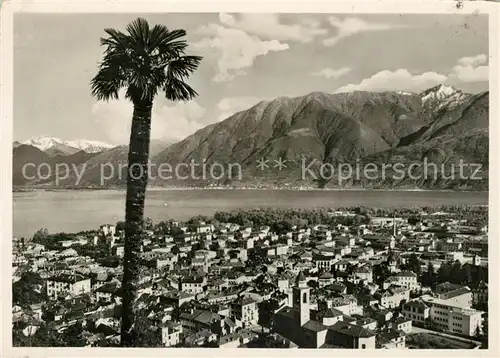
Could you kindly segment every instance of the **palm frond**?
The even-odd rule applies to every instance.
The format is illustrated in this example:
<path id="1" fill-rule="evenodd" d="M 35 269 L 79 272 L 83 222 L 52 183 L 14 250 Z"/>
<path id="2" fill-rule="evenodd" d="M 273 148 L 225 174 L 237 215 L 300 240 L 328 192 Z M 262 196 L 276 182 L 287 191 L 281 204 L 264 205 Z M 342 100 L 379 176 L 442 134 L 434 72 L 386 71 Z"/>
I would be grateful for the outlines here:
<path id="1" fill-rule="evenodd" d="M 140 46 L 142 50 L 147 51 L 149 34 L 150 34 L 149 24 L 147 20 L 140 17 L 134 20 L 126 26 L 126 31 L 128 32 L 131 39 L 139 48 Z"/>
<path id="2" fill-rule="evenodd" d="M 154 52 L 155 48 L 161 56 L 162 59 L 169 59 L 177 57 L 184 54 L 184 50 L 186 49 L 187 45 L 187 41 L 184 39 L 179 39 L 186 35 L 186 30 L 178 29 L 170 31 L 162 25 L 156 25 L 152 30 L 150 34 L 150 39 L 149 50 Z"/>
<path id="3" fill-rule="evenodd" d="M 169 62 L 167 70 L 173 76 L 182 79 L 189 77 L 190 74 L 194 72 L 197 68 L 203 57 L 199 56 L 189 55 L 184 55 L 186 56 L 181 56 Z"/>
<path id="4" fill-rule="evenodd" d="M 91 81 L 91 94 L 99 100 L 103 100 L 108 101 L 111 99 L 118 99 L 118 95 L 120 88 L 122 88 L 124 84 L 124 80 L 121 72 L 119 68 L 115 66 L 101 66 L 98 72 L 95 77 Z"/>
<path id="5" fill-rule="evenodd" d="M 164 89 L 165 90 L 166 98 L 172 101 L 187 101 L 195 98 L 198 94 L 194 89 L 182 80 L 172 76 L 167 78 Z"/>
<path id="6" fill-rule="evenodd" d="M 165 26 L 163 25 L 156 25 L 151 29 L 149 38 L 148 47 L 150 51 L 156 49 L 159 44 L 166 38 L 168 38 L 168 37 L 170 33 L 169 29 Z"/>
<path id="7" fill-rule="evenodd" d="M 184 82 L 197 68 L 202 58 L 198 56 L 189 56 L 184 53 L 188 42 L 183 38 L 187 33 L 183 29 L 169 30 L 165 25 L 156 25 L 150 28 L 148 22 L 142 18 L 138 18 L 126 26 L 126 33 L 113 29 L 105 29 L 106 36 L 100 39 L 101 45 L 106 47 L 98 72 L 91 82 L 92 95 L 101 100 L 117 99 L 119 90 L 123 87 L 127 88 L 126 97 L 134 102 L 152 102 L 158 91 L 163 90 L 168 98 L 175 101 L 180 100 L 185 101 L 193 98 L 197 95 L 196 91 Z"/>
<path id="8" fill-rule="evenodd" d="M 114 48 L 126 48 L 129 44 L 129 40 L 126 34 L 123 33 L 117 30 L 108 28 L 104 30 L 108 35 L 108 37 L 99 39 L 102 46 L 106 46 Z"/>

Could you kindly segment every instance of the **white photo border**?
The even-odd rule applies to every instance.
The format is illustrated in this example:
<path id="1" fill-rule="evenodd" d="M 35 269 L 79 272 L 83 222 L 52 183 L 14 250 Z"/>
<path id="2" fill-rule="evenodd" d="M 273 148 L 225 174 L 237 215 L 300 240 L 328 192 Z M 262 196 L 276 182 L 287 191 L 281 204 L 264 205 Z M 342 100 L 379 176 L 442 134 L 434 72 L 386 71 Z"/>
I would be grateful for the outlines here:
<path id="1" fill-rule="evenodd" d="M 490 299 L 489 320 L 489 350 L 375 350 L 363 351 L 363 356 L 380 357 L 393 357 L 410 356 L 414 357 L 445 356 L 462 357 L 479 356 L 500 357 L 499 337 L 499 289 L 498 260 L 494 259 L 499 252 L 500 223 L 496 219 L 500 217 L 499 161 L 495 154 L 500 152 L 500 141 L 491 140 L 500 134 L 499 51 L 500 28 L 498 22 L 500 15 L 499 3 L 478 1 L 359 1 L 355 2 L 347 1 L 304 0 L 299 2 L 278 0 L 231 1 L 135 1 L 121 0 L 75 1 L 53 0 L 47 1 L 33 0 L 29 1 L 4 1 L 1 5 L 1 17 L 0 62 L 1 66 L 0 89 L 0 141 L 2 160 L 0 171 L 0 225 L 2 257 L 1 262 L 1 315 L 2 319 L 1 336 L 2 356 L 9 357 L 146 357 L 163 357 L 171 355 L 177 357 L 255 357 L 259 356 L 280 357 L 328 357 L 332 356 L 351 357 L 359 356 L 360 350 L 301 349 L 289 350 L 227 349 L 194 349 L 182 348 L 174 349 L 152 348 L 49 348 L 12 347 L 11 311 L 12 295 L 12 173 L 13 100 L 13 15 L 20 12 L 39 13 L 144 13 L 184 12 L 188 13 L 213 12 L 295 13 L 391 14 L 489 14 L 489 65 L 490 115 L 489 128 L 490 132 L 489 155 L 490 160 L 489 181 L 489 237 L 490 241 L 489 280 Z"/>

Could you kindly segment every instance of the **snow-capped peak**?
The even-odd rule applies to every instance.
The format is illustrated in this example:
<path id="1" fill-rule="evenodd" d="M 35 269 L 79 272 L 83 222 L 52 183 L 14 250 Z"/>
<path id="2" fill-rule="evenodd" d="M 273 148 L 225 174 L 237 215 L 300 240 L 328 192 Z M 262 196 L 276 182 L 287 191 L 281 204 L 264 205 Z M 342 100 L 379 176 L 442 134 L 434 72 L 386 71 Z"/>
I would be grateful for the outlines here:
<path id="1" fill-rule="evenodd" d="M 97 141 L 87 140 L 81 139 L 68 141 L 64 141 L 58 138 L 45 136 L 38 136 L 21 143 L 36 147 L 41 150 L 45 151 L 57 145 L 62 145 L 84 151 L 88 153 L 96 153 L 115 146 L 109 144 Z"/>
<path id="2" fill-rule="evenodd" d="M 401 91 L 396 92 L 401 95 L 410 96 L 414 94 L 410 92 Z"/>
<path id="3" fill-rule="evenodd" d="M 30 145 L 36 147 L 41 150 L 45 151 L 54 146 L 58 144 L 63 144 L 62 140 L 58 138 L 45 136 L 38 136 L 22 142 L 22 144 Z"/>
<path id="4" fill-rule="evenodd" d="M 433 87 L 422 93 L 422 101 L 425 102 L 436 99 L 437 100 L 441 100 L 454 95 L 458 93 L 461 93 L 461 91 L 457 90 L 453 87 L 441 84 L 437 86 Z"/>
<path id="5" fill-rule="evenodd" d="M 455 89 L 454 87 L 442 84 L 431 88 L 421 93 L 422 104 L 425 104 L 430 101 L 430 102 L 435 103 L 436 101 L 442 103 L 436 108 L 440 108 L 444 106 L 450 107 L 454 107 L 462 103 L 470 96 L 460 90 Z"/>
<path id="6" fill-rule="evenodd" d="M 65 141 L 64 144 L 68 146 L 82 150 L 88 153 L 94 153 L 102 151 L 106 149 L 109 149 L 113 147 L 113 145 L 98 141 L 86 140 L 78 139 L 80 140 Z"/>
<path id="7" fill-rule="evenodd" d="M 453 94 L 458 91 L 456 89 L 450 86 L 444 85 L 440 85 L 436 93 L 439 96 L 449 96 Z"/>

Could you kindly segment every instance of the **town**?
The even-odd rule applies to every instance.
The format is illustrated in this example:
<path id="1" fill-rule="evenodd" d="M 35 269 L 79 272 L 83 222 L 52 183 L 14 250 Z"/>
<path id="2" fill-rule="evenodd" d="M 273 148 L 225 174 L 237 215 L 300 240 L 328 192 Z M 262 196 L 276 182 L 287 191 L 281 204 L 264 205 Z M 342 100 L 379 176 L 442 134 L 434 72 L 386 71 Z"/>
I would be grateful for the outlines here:
<path id="1" fill-rule="evenodd" d="M 408 349 L 435 348 L 486 349 L 488 344 L 488 208 L 484 206 L 385 210 L 365 208 L 310 209 L 262 209 L 217 213 L 212 217 L 196 217 L 186 222 L 145 220 L 140 256 L 141 272 L 137 279 L 136 328 L 140 347 L 185 347 L 254 348 Z M 103 225 L 97 230 L 72 234 L 50 234 L 42 228 L 30 238 L 13 238 L 13 345 L 20 346 L 111 347 L 120 345 L 121 289 L 124 249 L 124 222 Z"/>

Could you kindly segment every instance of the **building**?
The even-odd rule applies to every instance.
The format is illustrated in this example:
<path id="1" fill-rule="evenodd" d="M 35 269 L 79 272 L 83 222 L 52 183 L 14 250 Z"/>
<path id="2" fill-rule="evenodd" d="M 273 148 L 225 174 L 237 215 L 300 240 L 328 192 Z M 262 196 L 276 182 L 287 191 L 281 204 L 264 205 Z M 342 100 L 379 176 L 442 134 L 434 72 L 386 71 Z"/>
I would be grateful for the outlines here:
<path id="1" fill-rule="evenodd" d="M 286 306 L 280 309 L 272 318 L 272 332 L 280 335 L 288 339 L 300 347 L 305 348 L 316 348 L 333 346 L 343 348 L 352 348 L 356 349 L 375 348 L 375 332 L 358 325 L 343 321 L 344 314 L 337 310 L 333 310 L 329 313 L 322 315 L 318 315 L 317 319 L 322 316 L 321 321 L 311 318 L 310 287 L 307 286 L 306 279 L 302 271 L 296 278 L 295 288 L 293 287 L 292 298 L 292 307 Z"/>
<path id="2" fill-rule="evenodd" d="M 350 263 L 349 261 L 345 260 L 342 260 L 338 261 L 333 264 L 335 271 L 339 271 L 343 272 L 346 271 Z"/>
<path id="3" fill-rule="evenodd" d="M 333 333 L 329 336 L 330 344 L 335 346 L 352 349 L 372 349 L 376 348 L 376 342 L 375 338 L 376 336 L 374 332 L 363 327 L 345 322 L 338 322 L 329 327 L 329 333 Z"/>
<path id="4" fill-rule="evenodd" d="M 461 263 L 463 263 L 467 261 L 465 257 L 464 256 L 464 252 L 458 251 L 460 252 L 447 252 L 445 255 L 445 261 L 450 262 L 450 261 L 453 262 L 458 261 Z"/>
<path id="5" fill-rule="evenodd" d="M 323 272 L 318 278 L 318 287 L 320 287 L 320 288 L 328 286 L 334 283 L 335 282 L 335 278 L 334 277 L 331 273 L 327 272 Z"/>
<path id="6" fill-rule="evenodd" d="M 420 289 L 420 285 L 417 280 L 417 276 L 415 273 L 407 271 L 402 271 L 393 276 L 389 277 L 388 282 L 389 280 L 389 285 L 395 285 L 407 288 L 411 291 L 416 291 Z M 384 286 L 386 286 L 386 283 L 384 283 Z"/>
<path id="7" fill-rule="evenodd" d="M 117 284 L 113 282 L 109 282 L 98 288 L 95 292 L 97 302 L 112 302 L 114 301 L 114 297 L 118 296 L 119 292 L 119 288 Z"/>
<path id="8" fill-rule="evenodd" d="M 389 323 L 389 327 L 393 328 L 391 329 L 402 331 L 408 334 L 412 332 L 412 320 L 407 318 L 401 317 L 399 317 L 394 319 Z"/>
<path id="9" fill-rule="evenodd" d="M 334 255 L 328 256 L 330 255 L 325 255 L 315 254 L 311 257 L 314 263 L 316 268 L 321 269 L 326 271 L 330 271 L 331 267 L 335 263 L 336 259 Z"/>
<path id="10" fill-rule="evenodd" d="M 170 321 L 168 321 L 161 327 L 162 343 L 164 347 L 170 347 L 178 345 L 181 341 L 180 336 L 182 332 L 182 324 Z"/>
<path id="11" fill-rule="evenodd" d="M 77 274 L 61 274 L 47 279 L 47 294 L 50 298 L 55 299 L 60 296 L 73 295 L 78 295 L 88 293 L 91 291 L 91 279 Z"/>
<path id="12" fill-rule="evenodd" d="M 227 317 L 224 317 L 217 313 L 206 310 L 195 310 L 191 313 L 180 313 L 180 319 L 183 331 L 189 331 L 194 332 L 207 331 L 212 334 L 221 336 L 233 333 L 236 327 L 235 323 Z"/>
<path id="13" fill-rule="evenodd" d="M 374 331 L 377 329 L 378 323 L 375 319 L 368 317 L 362 317 L 364 318 L 359 318 L 354 321 L 353 321 L 349 323 L 355 324 L 364 328 Z"/>
<path id="14" fill-rule="evenodd" d="M 446 282 L 436 286 L 436 290 L 437 298 L 444 300 L 455 306 L 463 308 L 471 308 L 473 301 L 473 293 L 468 287 L 460 285 L 453 284 Z"/>
<path id="15" fill-rule="evenodd" d="M 119 245 L 115 247 L 116 252 L 116 256 L 119 256 L 117 257 L 123 258 L 124 256 L 124 247 L 123 245 Z"/>
<path id="16" fill-rule="evenodd" d="M 402 349 L 406 348 L 405 340 L 406 336 L 405 332 L 389 328 L 390 329 L 385 329 L 380 332 L 377 337 L 377 348 L 388 349 Z"/>
<path id="17" fill-rule="evenodd" d="M 416 300 L 405 303 L 402 308 L 402 313 L 404 318 L 412 320 L 412 322 L 423 325 L 427 322 L 427 320 L 430 316 L 430 307 L 423 302 L 418 300 Z"/>
<path id="18" fill-rule="evenodd" d="M 334 308 L 342 312 L 346 315 L 360 314 L 361 316 L 363 313 L 363 306 L 358 305 L 358 301 L 356 297 L 350 294 L 342 294 L 337 297 L 327 300 L 327 308 Z"/>
<path id="19" fill-rule="evenodd" d="M 101 225 L 100 229 L 101 233 L 105 236 L 112 235 L 110 236 L 115 236 L 116 232 L 116 227 L 115 225 L 105 224 L 106 225 Z"/>
<path id="20" fill-rule="evenodd" d="M 381 305 L 387 308 L 394 308 L 399 306 L 401 302 L 405 302 L 409 301 L 410 297 L 410 291 L 408 288 L 397 286 L 392 286 L 387 290 L 378 294 L 378 293 L 374 296 L 378 298 Z"/>
<path id="21" fill-rule="evenodd" d="M 372 283 L 373 281 L 373 272 L 371 266 L 367 265 L 363 265 L 365 266 L 357 267 L 354 271 L 354 273 L 355 277 L 368 283 Z"/>
<path id="22" fill-rule="evenodd" d="M 181 279 L 179 283 L 180 289 L 183 292 L 190 294 L 198 294 L 204 292 L 204 288 L 206 285 L 206 279 L 203 277 L 186 277 Z"/>
<path id="23" fill-rule="evenodd" d="M 384 227 L 389 226 L 394 226 L 398 224 L 402 224 L 406 221 L 402 218 L 398 217 L 371 217 L 370 220 L 370 224 L 374 226 L 380 226 Z"/>
<path id="24" fill-rule="evenodd" d="M 464 252 L 465 251 L 486 256 L 488 255 L 488 237 L 486 236 L 480 236 L 478 237 L 470 238 L 465 241 L 462 244 Z"/>
<path id="25" fill-rule="evenodd" d="M 424 295 L 419 298 L 430 308 L 429 316 L 432 324 L 437 328 L 447 332 L 456 333 L 469 336 L 474 336 L 478 330 L 481 331 L 482 321 L 482 316 L 483 312 L 474 309 L 466 308 L 466 309 L 452 304 L 447 300 L 432 297 L 428 295 Z"/>
<path id="26" fill-rule="evenodd" d="M 403 305 L 402 313 L 404 317 L 410 319 L 415 323 L 422 325 L 430 325 L 435 328 L 452 333 L 456 333 L 469 336 L 474 336 L 477 330 L 481 330 L 482 318 L 482 311 L 471 309 L 466 309 L 452 305 L 448 300 L 444 300 L 427 295 L 423 295 L 418 299 L 407 303 Z"/>
<path id="27" fill-rule="evenodd" d="M 174 305 L 175 307 L 179 307 L 183 305 L 183 304 L 191 301 L 195 299 L 195 295 L 193 294 L 186 293 L 178 290 L 171 290 L 173 291 L 162 292 L 162 298 L 166 303 Z"/>
<path id="28" fill-rule="evenodd" d="M 235 319 L 242 322 L 243 327 L 250 327 L 258 324 L 259 313 L 256 301 L 248 297 L 242 297 L 237 300 L 231 304 L 231 310 Z"/>
<path id="29" fill-rule="evenodd" d="M 249 343 L 254 341 L 258 338 L 258 334 L 247 330 L 243 330 L 236 333 L 232 333 L 219 338 L 218 347 L 221 348 L 236 348 L 241 347 Z"/>
<path id="30" fill-rule="evenodd" d="M 438 250 L 448 252 L 455 252 L 460 251 L 463 249 L 463 245 L 462 241 L 450 239 L 446 241 L 439 241 L 437 246 Z"/>
<path id="31" fill-rule="evenodd" d="M 394 249 L 396 245 L 396 242 L 394 236 L 387 236 L 371 234 L 368 234 L 363 236 L 363 240 L 364 240 L 371 243 L 370 244 L 372 248 L 381 249 Z"/>

